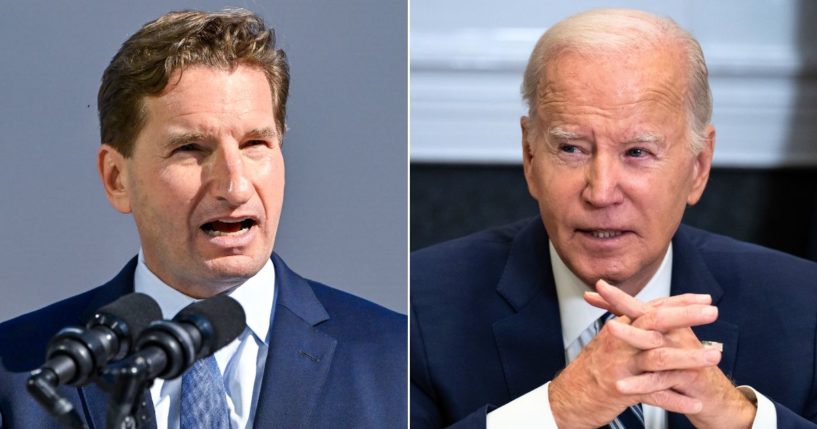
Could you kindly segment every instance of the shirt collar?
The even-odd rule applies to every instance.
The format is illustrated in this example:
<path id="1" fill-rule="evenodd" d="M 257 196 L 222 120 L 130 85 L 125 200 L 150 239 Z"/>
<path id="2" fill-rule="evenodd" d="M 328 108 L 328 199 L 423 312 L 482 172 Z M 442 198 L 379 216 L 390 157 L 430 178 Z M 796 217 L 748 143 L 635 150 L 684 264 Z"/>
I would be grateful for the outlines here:
<path id="1" fill-rule="evenodd" d="M 564 263 L 555 250 L 553 244 L 549 240 L 550 258 L 558 299 L 563 337 L 565 347 L 574 342 L 584 330 L 604 314 L 605 310 L 594 307 L 587 303 L 583 298 L 583 292 L 595 290 L 581 281 Z M 672 264 L 672 244 L 670 244 L 662 262 L 657 271 L 640 292 L 635 297 L 642 301 L 647 302 L 657 298 L 666 297 L 670 295 Z"/>
<path id="2" fill-rule="evenodd" d="M 236 300 L 244 309 L 247 325 L 260 342 L 266 342 L 270 324 L 270 320 L 274 294 L 275 280 L 275 272 L 273 263 L 269 258 L 262 269 L 252 277 L 236 288 L 231 291 L 228 295 Z M 134 290 L 148 295 L 155 299 L 161 309 L 164 318 L 171 319 L 181 309 L 197 300 L 180 292 L 166 284 L 153 273 L 145 264 L 141 248 L 138 255 L 138 262 L 134 275 Z"/>

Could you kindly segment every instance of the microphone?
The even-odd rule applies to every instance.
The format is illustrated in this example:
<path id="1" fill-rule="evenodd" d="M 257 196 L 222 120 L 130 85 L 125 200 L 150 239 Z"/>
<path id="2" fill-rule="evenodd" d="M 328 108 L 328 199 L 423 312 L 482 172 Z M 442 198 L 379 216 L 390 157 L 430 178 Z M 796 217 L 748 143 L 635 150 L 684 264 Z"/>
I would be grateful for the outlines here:
<path id="1" fill-rule="evenodd" d="M 153 322 L 143 331 L 136 343 L 136 352 L 121 363 L 125 367 L 134 366 L 147 372 L 143 375 L 148 381 L 157 378 L 169 379 L 176 378 L 189 368 L 197 360 L 211 355 L 217 350 L 225 346 L 238 336 L 244 330 L 246 323 L 245 313 L 240 304 L 232 298 L 224 295 L 218 295 L 189 305 L 180 311 L 171 321 L 163 320 Z"/>
<path id="2" fill-rule="evenodd" d="M 64 384 L 81 385 L 100 372 L 109 361 L 121 359 L 128 354 L 137 338 L 150 322 L 162 318 L 162 313 L 157 303 L 149 296 L 139 293 L 132 293 L 100 308 L 87 323 L 86 328 L 67 327 L 58 332 L 49 342 L 47 349 L 46 362 L 42 367 L 34 371 L 29 381 L 37 377 L 43 377 L 54 386 Z"/>
<path id="3" fill-rule="evenodd" d="M 41 405 L 59 421 L 68 426 L 75 428 L 85 427 L 73 405 L 58 394 L 55 388 L 61 384 L 82 385 L 99 375 L 109 361 L 124 358 L 132 349 L 136 339 L 152 320 L 161 319 L 162 313 L 157 303 L 146 294 L 133 293 L 124 296 L 96 311 L 84 329 L 73 327 L 64 328 L 51 339 L 47 347 L 46 362 L 43 366 L 32 372 L 27 382 L 27 390 Z"/>
<path id="4" fill-rule="evenodd" d="M 246 316 L 240 304 L 232 298 L 221 294 L 213 297 L 191 304 L 181 310 L 172 320 L 158 320 L 151 323 L 141 334 L 137 340 L 134 354 L 107 367 L 102 374 L 103 387 L 111 393 L 106 419 L 106 428 L 130 428 L 135 426 L 140 412 L 139 399 L 140 395 L 155 378 L 171 379 L 179 376 L 197 360 L 209 356 L 232 341 L 244 330 L 246 323 Z"/>

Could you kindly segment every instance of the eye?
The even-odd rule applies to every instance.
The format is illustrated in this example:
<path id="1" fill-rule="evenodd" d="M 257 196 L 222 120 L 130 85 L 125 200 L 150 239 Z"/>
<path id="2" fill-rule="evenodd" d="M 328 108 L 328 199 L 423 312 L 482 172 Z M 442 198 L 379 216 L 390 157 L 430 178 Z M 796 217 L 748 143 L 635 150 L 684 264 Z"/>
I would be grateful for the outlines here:
<path id="1" fill-rule="evenodd" d="M 242 147 L 249 147 L 260 146 L 264 147 L 268 146 L 268 142 L 264 140 L 258 139 L 252 139 L 254 140 L 249 140 L 244 143 Z"/>
<path id="2" fill-rule="evenodd" d="M 641 148 L 631 148 L 626 151 L 626 155 L 629 157 L 638 158 L 644 157 L 648 155 L 648 153 L 645 149 Z"/>
<path id="3" fill-rule="evenodd" d="M 189 143 L 178 146 L 172 150 L 171 154 L 186 152 L 196 152 L 201 151 L 201 146 L 195 143 Z"/>
<path id="4" fill-rule="evenodd" d="M 568 144 L 562 144 L 558 147 L 560 151 L 566 153 L 576 153 L 580 152 L 579 148 L 577 146 Z"/>

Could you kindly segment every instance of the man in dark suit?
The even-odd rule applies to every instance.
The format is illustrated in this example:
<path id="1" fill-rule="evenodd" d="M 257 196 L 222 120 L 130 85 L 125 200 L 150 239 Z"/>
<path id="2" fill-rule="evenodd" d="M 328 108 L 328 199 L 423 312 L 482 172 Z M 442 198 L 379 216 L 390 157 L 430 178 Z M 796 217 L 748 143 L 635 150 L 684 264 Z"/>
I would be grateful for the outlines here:
<path id="1" fill-rule="evenodd" d="M 672 427 L 817 427 L 817 304 L 817 264 L 680 225 L 684 208 L 698 201 L 707 183 L 715 139 L 706 66 L 698 43 L 672 21 L 638 11 L 598 9 L 571 17 L 550 28 L 537 42 L 525 72 L 522 92 L 530 113 L 521 119 L 524 172 L 531 195 L 538 201 L 540 217 L 417 251 L 411 260 L 411 426 L 417 428 L 460 427 L 519 428 Z"/>
<path id="2" fill-rule="evenodd" d="M 56 422 L 24 391 L 29 372 L 43 363 L 47 341 L 63 326 L 84 324 L 97 308 L 135 290 L 155 297 L 167 319 L 193 301 L 225 293 L 240 302 L 247 316 L 247 326 L 237 339 L 211 357 L 218 385 L 219 410 L 185 410 L 185 377 L 154 382 L 143 408 L 144 424 L 148 427 L 400 427 L 406 426 L 405 367 L 405 317 L 348 294 L 297 276 L 273 250 L 284 192 L 284 165 L 281 151 L 289 77 L 285 53 L 275 47 L 274 33 L 254 14 L 239 9 L 213 13 L 175 11 L 147 24 L 126 41 L 105 72 L 98 98 L 102 143 L 98 153 L 98 170 L 109 201 L 120 212 L 134 215 L 142 250 L 113 280 L 95 289 L 0 325 L 0 428 L 54 427 Z M 62 387 L 57 392 L 70 401 L 90 427 L 104 427 L 108 395 L 93 384 L 78 388 Z"/>

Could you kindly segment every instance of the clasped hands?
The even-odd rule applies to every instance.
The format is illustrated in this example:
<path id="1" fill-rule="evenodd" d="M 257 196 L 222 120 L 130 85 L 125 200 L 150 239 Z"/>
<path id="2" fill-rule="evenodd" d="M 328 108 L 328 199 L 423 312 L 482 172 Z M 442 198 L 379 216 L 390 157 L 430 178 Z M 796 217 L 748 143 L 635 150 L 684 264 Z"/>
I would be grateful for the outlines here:
<path id="1" fill-rule="evenodd" d="M 736 388 L 717 366 L 722 354 L 718 349 L 704 347 L 690 328 L 714 322 L 718 315 L 717 307 L 712 306 L 710 295 L 688 294 L 659 299 L 644 303 L 600 279 L 596 286 L 596 292 L 586 292 L 584 298 L 589 303 L 619 316 L 605 324 L 601 331 L 567 367 L 550 383 L 549 394 L 551 409 L 558 426 L 566 428 L 596 428 L 606 425 L 629 406 L 638 403 L 653 405 L 669 411 L 685 414 L 697 428 L 750 428 L 756 412 L 756 406 Z"/>

